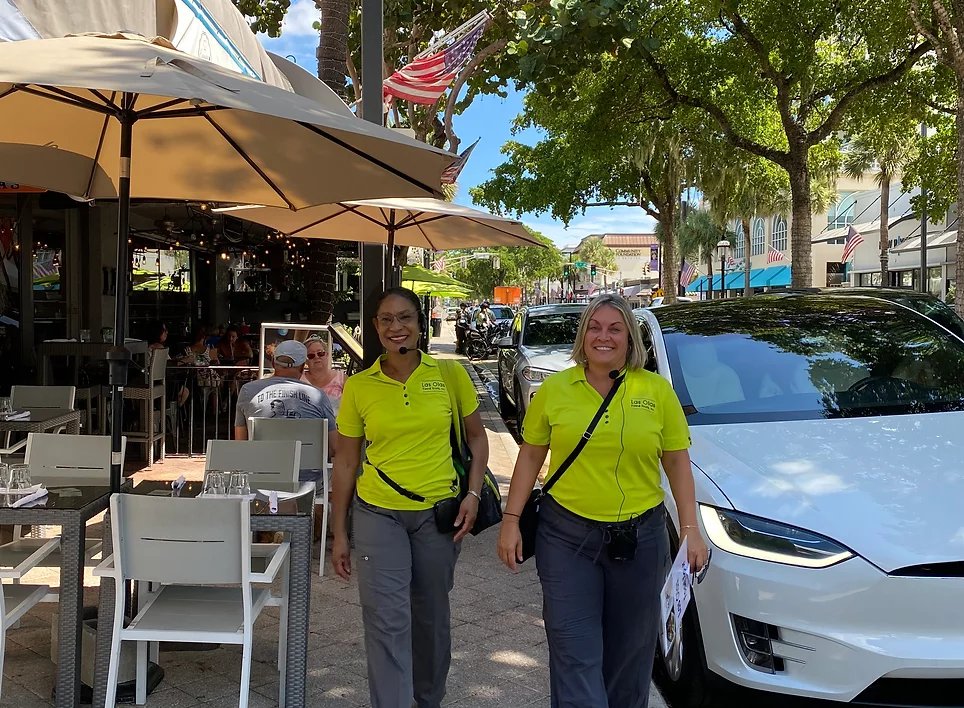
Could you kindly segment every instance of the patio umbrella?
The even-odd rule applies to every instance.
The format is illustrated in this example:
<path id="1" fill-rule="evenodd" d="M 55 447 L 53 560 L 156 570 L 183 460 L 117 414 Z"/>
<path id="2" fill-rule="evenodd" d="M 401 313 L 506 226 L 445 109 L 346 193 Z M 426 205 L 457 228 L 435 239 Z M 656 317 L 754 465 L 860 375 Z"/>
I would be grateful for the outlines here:
<path id="1" fill-rule="evenodd" d="M 456 279 L 442 273 L 430 270 L 418 265 L 407 265 L 402 268 L 402 281 L 407 288 L 411 284 L 436 285 L 442 285 L 453 286 L 459 289 L 468 290 L 469 286 Z"/>
<path id="2" fill-rule="evenodd" d="M 428 198 L 391 198 L 327 204 L 293 212 L 287 210 L 262 206 L 229 207 L 218 211 L 230 211 L 236 216 L 277 230 L 290 236 L 387 244 L 386 273 L 394 267 L 394 246 L 413 246 L 437 251 L 485 246 L 545 246 L 530 235 L 521 222 L 445 201 Z"/>
<path id="3" fill-rule="evenodd" d="M 174 50 L 166 40 L 123 35 L 16 41 L 0 44 L 0 179 L 47 188 L 80 197 L 119 200 L 117 289 L 113 349 L 107 357 L 111 361 L 113 458 L 112 483 L 119 486 L 123 400 L 119 392 L 126 382 L 129 353 L 124 346 L 128 267 L 129 204 L 132 197 L 267 204 L 292 209 L 333 201 L 392 195 L 436 195 L 443 169 L 451 163 L 452 155 L 357 119 L 326 110 L 317 103 Z"/>

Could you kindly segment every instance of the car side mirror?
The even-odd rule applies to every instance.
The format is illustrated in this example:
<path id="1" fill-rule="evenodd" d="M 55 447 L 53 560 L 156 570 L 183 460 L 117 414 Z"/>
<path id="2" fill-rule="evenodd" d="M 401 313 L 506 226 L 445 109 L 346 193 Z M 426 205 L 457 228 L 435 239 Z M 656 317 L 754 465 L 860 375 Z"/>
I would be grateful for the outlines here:
<path id="1" fill-rule="evenodd" d="M 511 337 L 504 337 L 499 339 L 497 345 L 499 348 L 506 349 L 510 349 L 515 348 L 515 344 L 513 342 Z"/>

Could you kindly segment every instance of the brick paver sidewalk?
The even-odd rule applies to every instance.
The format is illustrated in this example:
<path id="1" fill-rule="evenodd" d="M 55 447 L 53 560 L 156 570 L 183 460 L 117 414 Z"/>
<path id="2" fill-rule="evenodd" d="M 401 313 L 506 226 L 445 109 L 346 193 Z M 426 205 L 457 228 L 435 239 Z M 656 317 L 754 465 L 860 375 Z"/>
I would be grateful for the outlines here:
<path id="1" fill-rule="evenodd" d="M 541 590 L 533 562 L 526 563 L 518 574 L 508 573 L 494 551 L 497 529 L 465 539 L 452 595 L 453 659 L 445 705 L 462 708 L 515 708 L 525 706 L 549 708 L 548 653 L 542 618 Z M 312 585 L 309 650 L 308 705 L 316 708 L 369 706 L 362 622 L 356 582 L 346 583 L 326 571 L 325 577 L 318 578 L 316 557 Z M 235 708 L 240 674 L 240 647 L 225 647 L 209 652 L 164 652 L 159 659 L 167 677 L 148 699 L 147 708 Z M 50 661 L 50 619 L 57 605 L 40 605 L 23 620 L 21 628 L 8 632 L 1 707 L 25 708 L 49 707 L 55 668 Z M 253 651 L 251 708 L 268 708 L 277 705 L 278 677 L 276 668 L 278 619 L 277 608 L 267 608 L 258 622 Z M 506 490 L 518 448 L 473 369 L 468 367 L 481 394 L 482 413 L 489 435 L 491 468 Z M 144 477 L 175 478 L 180 474 L 200 480 L 204 461 L 171 458 Z M 447 322 L 443 339 L 433 346 L 433 355 L 455 358 L 451 328 Z M 96 586 L 88 589 L 85 605 L 96 606 Z M 654 689 L 650 707 L 666 708 Z"/>

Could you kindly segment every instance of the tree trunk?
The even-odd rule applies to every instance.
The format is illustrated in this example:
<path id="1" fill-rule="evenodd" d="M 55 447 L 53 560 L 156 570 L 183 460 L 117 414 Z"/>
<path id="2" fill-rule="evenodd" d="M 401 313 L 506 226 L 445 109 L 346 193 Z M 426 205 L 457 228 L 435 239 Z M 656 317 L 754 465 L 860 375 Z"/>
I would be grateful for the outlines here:
<path id="1" fill-rule="evenodd" d="M 321 13 L 321 28 L 317 52 L 318 68 L 318 77 L 342 99 L 346 96 L 347 53 L 349 25 L 350 5 L 349 0 L 314 0 Z"/>
<path id="2" fill-rule="evenodd" d="M 744 237 L 744 251 L 746 255 L 744 266 L 744 296 L 748 297 L 753 294 L 750 286 L 751 274 L 751 257 L 752 253 L 751 224 L 749 219 L 743 217 L 742 222 Z"/>
<path id="3" fill-rule="evenodd" d="M 802 155 L 792 155 L 787 169 L 791 188 L 792 203 L 791 244 L 791 271 L 793 288 L 810 288 L 814 286 L 813 277 L 812 245 L 811 180 L 807 158 L 808 149 L 804 146 L 797 151 L 802 150 Z"/>
<path id="4" fill-rule="evenodd" d="M 316 56 L 318 60 L 318 77 L 342 99 L 346 99 L 346 85 L 350 4 L 347 0 L 315 0 L 321 14 L 321 28 Z M 311 323 L 316 324 L 329 324 L 332 318 L 337 276 L 337 242 L 325 240 L 310 240 L 308 249 L 309 257 L 306 267 L 307 293 Z"/>
<path id="5" fill-rule="evenodd" d="M 309 259 L 306 265 L 306 282 L 311 324 L 329 324 L 332 318 L 337 274 L 337 251 L 338 243 L 334 241 L 317 239 L 310 239 L 308 249 Z"/>
<path id="6" fill-rule="evenodd" d="M 663 252 L 661 273 L 664 304 L 675 304 L 678 300 L 678 259 L 676 242 L 675 225 L 676 214 L 675 203 L 660 209 L 660 222 L 663 235 L 663 241 L 662 246 Z"/>
<path id="7" fill-rule="evenodd" d="M 879 241 L 881 286 L 887 288 L 889 279 L 889 205 L 891 181 L 891 175 L 885 170 L 881 170 L 880 203 L 880 237 Z M 857 285 L 853 281 L 850 285 Z"/>
<path id="8" fill-rule="evenodd" d="M 959 211 L 964 201 L 964 77 L 959 76 L 957 84 L 957 103 L 956 122 L 958 143 L 957 148 L 957 199 Z M 955 277 L 955 308 L 958 314 L 964 317 L 964 220 L 958 217 Z"/>

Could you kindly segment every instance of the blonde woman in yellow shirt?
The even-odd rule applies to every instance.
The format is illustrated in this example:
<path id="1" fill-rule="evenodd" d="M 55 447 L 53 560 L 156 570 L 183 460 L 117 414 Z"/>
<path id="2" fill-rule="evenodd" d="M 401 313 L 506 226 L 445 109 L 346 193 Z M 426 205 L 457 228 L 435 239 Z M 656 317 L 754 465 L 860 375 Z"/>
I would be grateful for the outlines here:
<path id="1" fill-rule="evenodd" d="M 585 447 L 541 501 L 534 553 L 544 596 L 543 612 L 550 653 L 551 708 L 647 708 L 659 617 L 658 594 L 668 569 L 669 550 L 659 464 L 667 474 L 679 513 L 682 537 L 686 537 L 691 567 L 701 569 L 708 560 L 708 549 L 698 529 L 694 485 L 688 453 L 690 438 L 684 413 L 669 381 L 644 369 L 646 354 L 638 322 L 623 297 L 605 295 L 592 302 L 582 316 L 573 351 L 574 367 L 547 377 L 536 394 L 524 419 L 523 444 L 515 467 L 498 544 L 499 555 L 512 571 L 522 559 L 523 544 L 518 521 L 547 455 L 551 454 L 548 482 L 577 445 L 613 387 L 618 386 Z"/>

